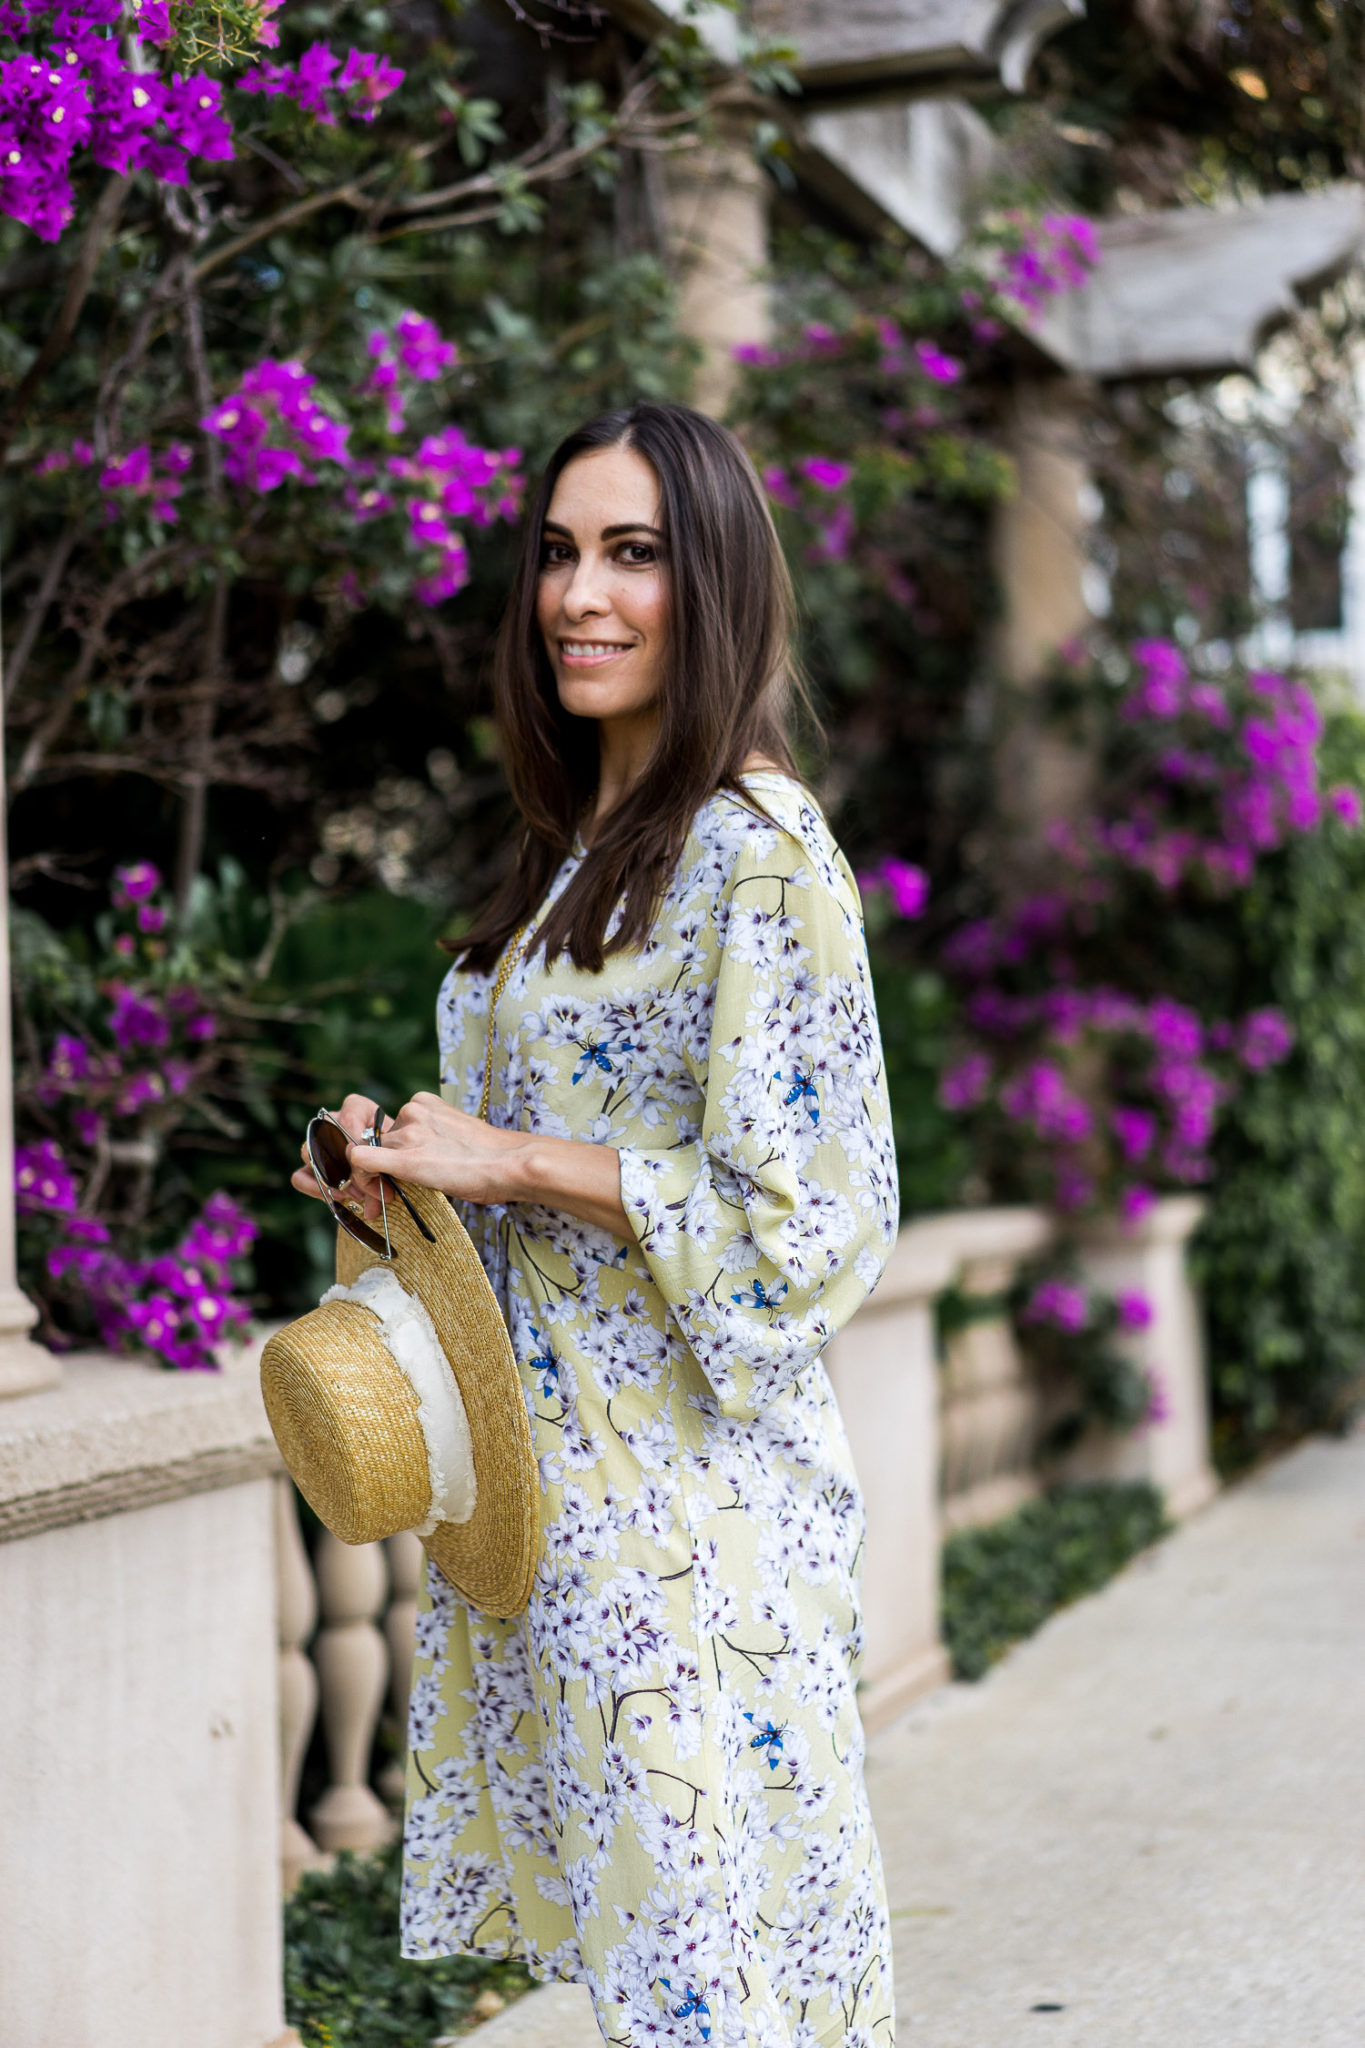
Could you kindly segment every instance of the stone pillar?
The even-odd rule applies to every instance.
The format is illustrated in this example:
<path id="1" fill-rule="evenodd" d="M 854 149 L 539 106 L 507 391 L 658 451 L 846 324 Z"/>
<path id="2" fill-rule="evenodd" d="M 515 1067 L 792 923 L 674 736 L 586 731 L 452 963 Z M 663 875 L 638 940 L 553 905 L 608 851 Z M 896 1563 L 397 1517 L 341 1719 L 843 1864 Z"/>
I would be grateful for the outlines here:
<path id="1" fill-rule="evenodd" d="M 1037 682 L 1058 650 L 1085 630 L 1092 616 L 1086 596 L 1093 571 L 1087 548 L 1093 491 L 1073 388 L 1063 379 L 1023 381 L 1012 396 L 1006 443 L 1018 475 L 1015 495 L 997 508 L 993 555 L 1004 613 L 995 634 L 995 665 L 1004 681 L 1025 692 Z M 996 786 L 1001 817 L 1024 848 L 1033 845 L 1049 819 L 1074 814 L 1085 802 L 1091 775 L 1088 754 L 1048 730 L 1018 705 L 1000 746 Z"/>
<path id="2" fill-rule="evenodd" d="M 702 346 L 703 358 L 695 379 L 694 404 L 718 418 L 726 409 L 738 373 L 732 351 L 737 344 L 764 341 L 770 332 L 770 297 L 766 274 L 768 255 L 768 182 L 753 158 L 746 133 L 738 125 L 714 142 L 676 153 L 666 160 L 663 184 L 663 207 L 669 251 L 680 285 L 679 323 L 683 331 Z"/>
<path id="3" fill-rule="evenodd" d="M 0 2036 L 6 2048 L 300 2048 L 282 2013 L 274 1531 L 276 1453 L 261 1404 L 255 1348 L 217 1374 L 176 1373 L 94 1352 L 68 1359 L 61 1387 L 0 1403 L 0 1757 Z"/>
<path id="4" fill-rule="evenodd" d="M 868 1521 L 862 1595 L 866 1644 L 859 1700 L 864 1726 L 871 1733 L 948 1677 L 947 1658 L 939 1637 L 939 1403 L 933 1304 L 956 1271 L 956 1251 L 927 1223 L 903 1228 L 877 1292 L 830 1346 L 825 1358 L 864 1493 Z"/>
<path id="5" fill-rule="evenodd" d="M 1187 1267 L 1187 1245 L 1205 1210 L 1204 1200 L 1193 1195 L 1161 1199 L 1138 1225 L 1094 1224 L 1081 1233 L 1081 1261 L 1088 1280 L 1114 1295 L 1131 1290 L 1143 1292 L 1154 1311 L 1149 1327 L 1119 1340 L 1134 1363 L 1152 1376 L 1158 1398 L 1158 1416 L 1133 1432 L 1119 1435 L 1093 1428 L 1067 1461 L 1066 1477 L 1149 1480 L 1162 1491 L 1171 1517 L 1180 1520 L 1208 1502 L 1218 1487 L 1209 1454 L 1208 1395 L 1201 1314 Z"/>

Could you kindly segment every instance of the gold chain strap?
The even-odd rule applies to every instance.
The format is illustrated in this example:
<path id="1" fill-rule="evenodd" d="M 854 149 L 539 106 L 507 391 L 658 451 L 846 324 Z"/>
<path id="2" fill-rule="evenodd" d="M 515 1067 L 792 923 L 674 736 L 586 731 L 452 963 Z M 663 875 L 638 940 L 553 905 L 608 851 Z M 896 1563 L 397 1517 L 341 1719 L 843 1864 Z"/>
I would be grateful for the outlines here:
<path id="1" fill-rule="evenodd" d="M 489 998 L 487 1040 L 479 1116 L 486 1121 L 490 1098 L 492 1061 L 497 1008 L 509 980 L 520 958 L 524 943 L 530 933 L 530 925 L 523 925 L 514 936 L 500 964 Z"/>

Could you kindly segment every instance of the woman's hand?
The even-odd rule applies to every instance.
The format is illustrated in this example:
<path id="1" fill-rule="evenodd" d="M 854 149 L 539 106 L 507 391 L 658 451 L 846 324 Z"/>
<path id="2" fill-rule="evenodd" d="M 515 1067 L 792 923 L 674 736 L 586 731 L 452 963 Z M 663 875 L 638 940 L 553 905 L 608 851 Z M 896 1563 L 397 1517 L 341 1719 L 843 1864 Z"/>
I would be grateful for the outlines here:
<path id="1" fill-rule="evenodd" d="M 380 1215 L 379 1175 L 366 1172 L 353 1163 L 352 1177 L 345 1189 L 345 1200 L 356 1206 L 362 1206 L 367 1219 Z M 378 1108 L 370 1098 L 355 1093 L 347 1095 L 336 1114 L 337 1120 L 353 1138 L 373 1125 Z M 291 1176 L 291 1184 L 297 1191 L 317 1199 L 325 1199 L 310 1164 L 306 1142 L 300 1147 L 302 1164 Z M 362 1156 L 372 1149 L 367 1143 L 356 1142 L 349 1150 Z"/>
<path id="2" fill-rule="evenodd" d="M 625 1239 L 632 1235 L 621 1203 L 619 1157 L 615 1149 L 600 1145 L 496 1128 L 425 1091 L 414 1096 L 383 1129 L 381 1145 L 355 1141 L 347 1148 L 353 1171 L 349 1191 L 371 1221 L 380 1214 L 379 1175 L 386 1174 L 399 1182 L 435 1189 L 459 1200 L 482 1204 L 533 1202 L 565 1211 Z M 372 1125 L 375 1106 L 365 1097 L 350 1095 L 338 1113 L 338 1120 L 354 1134 Z M 318 1193 L 305 1153 L 305 1165 L 293 1175 L 293 1185 L 304 1193 Z"/>

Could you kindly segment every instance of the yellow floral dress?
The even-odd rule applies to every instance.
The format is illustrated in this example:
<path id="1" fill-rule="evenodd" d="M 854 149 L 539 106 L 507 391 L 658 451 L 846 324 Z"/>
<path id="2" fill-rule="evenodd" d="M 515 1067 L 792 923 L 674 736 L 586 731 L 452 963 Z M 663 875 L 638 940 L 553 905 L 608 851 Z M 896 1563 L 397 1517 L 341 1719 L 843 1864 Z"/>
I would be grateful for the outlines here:
<path id="1" fill-rule="evenodd" d="M 820 1352 L 880 1277 L 897 1225 L 894 1151 L 856 887 L 818 808 L 791 779 L 764 772 L 747 781 L 767 815 L 720 793 L 699 812 L 648 945 L 591 975 L 538 955 L 512 972 L 496 1014 L 490 1121 L 618 1147 L 629 1242 L 543 1206 L 461 1210 L 502 1304 L 524 1379 L 541 1471 L 543 1555 L 527 1614 L 511 1623 L 468 1610 L 430 1565 L 421 1596 L 412 1694 L 403 1912 L 405 1955 L 519 1954 L 535 1976 L 586 1982 L 605 2038 L 626 2048 L 887 2048 L 893 2030 L 889 1926 L 878 1850 L 866 1801 L 855 1689 L 864 1511 Z M 437 1005 L 444 1095 L 477 1113 L 487 1040 L 490 977 L 450 972 Z M 551 886 L 550 901 L 584 858 L 580 842 Z"/>

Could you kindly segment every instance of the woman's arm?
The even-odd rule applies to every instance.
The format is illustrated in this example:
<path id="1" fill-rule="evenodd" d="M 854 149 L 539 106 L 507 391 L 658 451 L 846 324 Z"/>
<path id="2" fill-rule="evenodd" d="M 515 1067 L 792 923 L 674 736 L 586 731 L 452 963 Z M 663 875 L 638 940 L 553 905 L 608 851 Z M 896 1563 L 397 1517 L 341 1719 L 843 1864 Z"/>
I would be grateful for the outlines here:
<path id="1" fill-rule="evenodd" d="M 495 1128 L 425 1091 L 415 1096 L 383 1130 L 381 1146 L 357 1142 L 349 1148 L 353 1172 L 351 1190 L 371 1219 L 380 1214 L 378 1175 L 438 1190 L 457 1199 L 482 1204 L 530 1202 L 558 1209 L 625 1239 L 632 1235 L 621 1200 L 619 1153 L 613 1148 L 586 1142 Z M 358 1132 L 372 1123 L 375 1105 L 367 1098 L 351 1094 L 338 1112 L 339 1120 L 349 1131 Z M 317 1196 L 318 1191 L 307 1159 L 291 1180 L 297 1190 Z"/>

